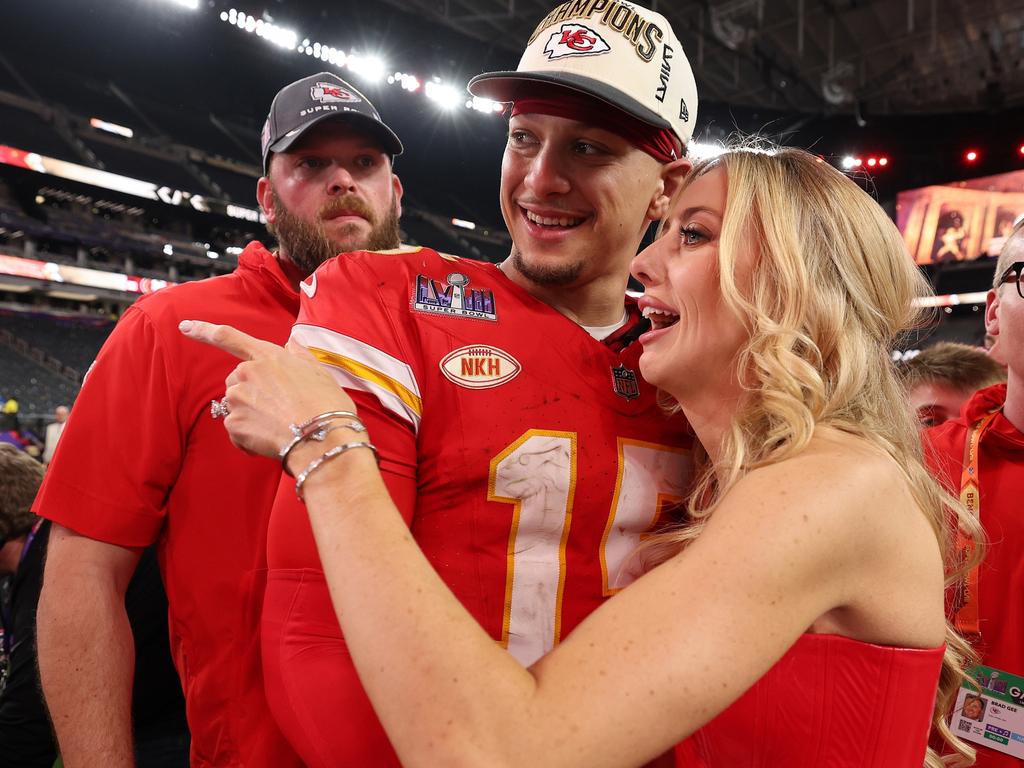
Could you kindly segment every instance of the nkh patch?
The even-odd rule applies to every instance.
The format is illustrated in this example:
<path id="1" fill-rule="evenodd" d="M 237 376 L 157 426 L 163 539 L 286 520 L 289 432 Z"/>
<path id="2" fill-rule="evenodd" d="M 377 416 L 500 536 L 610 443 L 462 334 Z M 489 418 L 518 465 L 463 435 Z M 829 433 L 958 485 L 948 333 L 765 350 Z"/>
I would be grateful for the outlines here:
<path id="1" fill-rule="evenodd" d="M 621 364 L 611 369 L 613 386 L 613 391 L 618 395 L 629 401 L 639 397 L 639 387 L 636 375 L 633 371 Z"/>
<path id="2" fill-rule="evenodd" d="M 551 60 L 568 56 L 595 55 L 610 52 L 610 46 L 598 32 L 582 24 L 574 23 L 562 24 L 559 30 L 553 32 L 544 47 L 544 51 Z"/>
<path id="3" fill-rule="evenodd" d="M 351 103 L 363 101 L 353 93 L 333 83 L 321 82 L 317 82 L 311 89 L 311 98 L 320 101 L 321 103 L 338 102 L 346 102 Z"/>
<path id="4" fill-rule="evenodd" d="M 445 286 L 438 280 L 422 275 L 417 276 L 414 290 L 413 307 L 417 311 L 436 314 L 496 321 L 497 317 L 493 290 L 486 289 L 467 289 L 470 280 L 466 274 L 455 272 L 447 275 Z"/>
<path id="5" fill-rule="evenodd" d="M 510 354 L 498 348 L 486 345 L 474 345 L 456 349 L 443 358 L 439 364 L 442 374 L 450 381 L 459 386 L 471 389 L 487 389 L 497 387 L 514 379 L 522 369 L 520 363 Z"/>

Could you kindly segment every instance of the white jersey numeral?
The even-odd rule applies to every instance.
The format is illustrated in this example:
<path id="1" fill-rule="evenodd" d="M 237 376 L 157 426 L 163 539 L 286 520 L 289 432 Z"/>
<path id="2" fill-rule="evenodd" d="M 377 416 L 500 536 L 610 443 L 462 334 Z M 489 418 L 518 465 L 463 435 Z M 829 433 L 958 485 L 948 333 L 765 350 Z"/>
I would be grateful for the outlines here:
<path id="1" fill-rule="evenodd" d="M 569 536 L 577 477 L 577 434 L 530 429 L 495 457 L 490 464 L 488 500 L 512 504 L 514 508 L 507 553 L 507 572 L 502 644 L 526 667 L 551 650 L 561 637 L 561 609 L 565 578 L 566 544 Z M 688 476 L 688 451 L 622 438 L 618 439 L 618 468 L 615 490 L 600 550 L 604 595 L 611 595 L 641 575 L 640 565 L 632 556 L 644 533 L 654 525 L 667 504 L 681 501 Z"/>
<path id="2" fill-rule="evenodd" d="M 514 512 L 508 546 L 506 588 L 502 643 L 521 663 L 528 666 L 552 648 L 560 634 L 560 613 L 565 570 L 565 548 L 571 520 L 571 513 L 576 481 L 576 436 L 572 433 L 529 430 L 491 461 L 488 499 L 514 504 Z"/>

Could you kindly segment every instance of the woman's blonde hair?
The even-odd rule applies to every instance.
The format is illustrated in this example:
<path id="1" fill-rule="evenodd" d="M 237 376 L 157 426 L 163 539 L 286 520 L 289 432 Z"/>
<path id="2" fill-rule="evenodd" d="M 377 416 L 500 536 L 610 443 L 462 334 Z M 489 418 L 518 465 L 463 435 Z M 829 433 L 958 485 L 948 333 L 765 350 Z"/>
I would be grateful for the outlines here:
<path id="1" fill-rule="evenodd" d="M 914 300 L 930 293 L 930 287 L 907 253 L 898 230 L 876 202 L 845 175 L 803 150 L 747 145 L 730 150 L 718 157 L 697 162 L 685 184 L 716 168 L 724 169 L 729 183 L 719 251 L 721 293 L 727 306 L 748 325 L 751 336 L 738 354 L 737 373 L 744 391 L 722 446 L 722 459 L 716 468 L 698 446 L 697 482 L 688 502 L 688 523 L 660 537 L 659 545 L 677 549 L 697 537 L 723 496 L 747 472 L 800 453 L 820 423 L 860 437 L 890 454 L 904 472 L 916 502 L 925 513 L 945 555 L 948 583 L 960 578 L 981 555 L 981 530 L 976 520 L 930 476 L 924 466 L 917 423 L 895 373 L 891 353 L 902 332 L 923 326 L 924 317 Z M 947 622 L 946 647 L 933 722 L 937 731 L 960 759 L 973 760 L 974 750 L 951 732 L 944 719 L 964 678 L 965 665 L 977 659 L 968 643 Z M 752 251 L 758 255 L 750 288 L 739 287 L 734 277 L 738 257 Z M 976 543 L 970 563 L 956 550 L 956 525 Z M 945 765 L 931 748 L 925 762 L 930 768 Z"/>

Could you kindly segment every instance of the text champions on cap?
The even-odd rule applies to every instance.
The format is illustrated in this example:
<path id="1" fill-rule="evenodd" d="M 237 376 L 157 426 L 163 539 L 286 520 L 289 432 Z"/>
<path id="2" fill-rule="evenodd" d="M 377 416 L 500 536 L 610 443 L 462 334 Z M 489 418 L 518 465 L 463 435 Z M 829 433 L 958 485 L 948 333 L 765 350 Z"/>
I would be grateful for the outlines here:
<path id="1" fill-rule="evenodd" d="M 600 14 L 600 23 L 622 34 L 625 39 L 630 42 L 639 57 L 646 62 L 650 62 L 664 36 L 664 31 L 654 23 L 643 17 L 633 6 L 613 0 L 571 0 L 559 6 L 545 17 L 532 34 L 527 44 L 532 44 L 540 33 L 551 25 L 569 20 L 582 19 L 592 19 Z"/>

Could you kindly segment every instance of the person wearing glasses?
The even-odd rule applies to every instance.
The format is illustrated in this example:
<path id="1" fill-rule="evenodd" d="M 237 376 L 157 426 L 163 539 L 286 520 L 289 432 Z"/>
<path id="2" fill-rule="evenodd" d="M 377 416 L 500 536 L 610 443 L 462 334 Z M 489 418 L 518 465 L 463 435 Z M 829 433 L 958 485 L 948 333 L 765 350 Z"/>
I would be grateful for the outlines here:
<path id="1" fill-rule="evenodd" d="M 966 583 L 956 590 L 951 608 L 957 628 L 971 639 L 986 669 L 978 676 L 1006 680 L 1008 675 L 1024 676 L 1024 559 L 1020 556 L 1024 545 L 1024 283 L 1024 221 L 1018 223 L 1004 244 L 997 263 L 993 287 L 986 296 L 986 331 L 995 339 L 1007 368 L 1008 382 L 978 390 L 964 406 L 959 418 L 925 431 L 926 455 L 936 476 L 979 516 L 989 544 L 984 562 L 968 574 Z M 1000 743 L 981 737 L 977 744 L 977 768 L 1021 768 L 1022 760 L 1002 751 Z"/>

